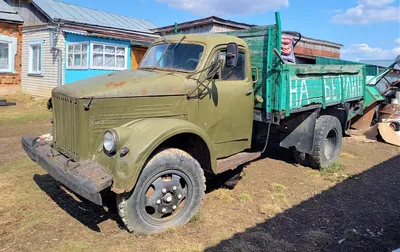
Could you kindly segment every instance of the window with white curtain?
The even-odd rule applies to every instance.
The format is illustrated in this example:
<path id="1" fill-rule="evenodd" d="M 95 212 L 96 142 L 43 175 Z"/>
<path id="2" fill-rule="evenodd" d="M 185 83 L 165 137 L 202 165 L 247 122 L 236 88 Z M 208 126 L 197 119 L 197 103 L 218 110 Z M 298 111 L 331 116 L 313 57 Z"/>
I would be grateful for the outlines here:
<path id="1" fill-rule="evenodd" d="M 11 54 L 12 48 L 12 43 L 8 42 L 1 42 L 0 40 L 0 72 L 11 72 L 12 64 L 12 52 Z"/>
<path id="2" fill-rule="evenodd" d="M 34 41 L 29 44 L 29 63 L 28 72 L 29 74 L 33 74 L 42 75 L 43 73 L 43 45 L 44 41 Z"/>
<path id="3" fill-rule="evenodd" d="M 69 43 L 67 49 L 67 68 L 70 69 L 87 69 L 88 67 L 88 42 L 84 42 L 80 43 Z"/>
<path id="4" fill-rule="evenodd" d="M 122 70 L 127 69 L 127 47 L 122 45 L 105 44 L 99 43 L 91 43 L 91 68 L 94 69 L 118 70 Z"/>

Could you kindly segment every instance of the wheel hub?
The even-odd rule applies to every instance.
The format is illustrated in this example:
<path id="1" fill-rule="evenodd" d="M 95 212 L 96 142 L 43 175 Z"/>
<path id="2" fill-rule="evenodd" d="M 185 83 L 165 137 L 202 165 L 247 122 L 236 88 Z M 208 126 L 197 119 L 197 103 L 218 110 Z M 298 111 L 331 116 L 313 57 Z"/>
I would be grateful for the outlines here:
<path id="1" fill-rule="evenodd" d="M 146 194 L 145 201 L 145 211 L 152 217 L 156 219 L 162 219 L 168 216 L 173 215 L 178 212 L 183 204 L 187 194 L 187 188 L 184 182 L 183 184 L 180 176 L 172 174 L 166 178 L 164 177 L 160 177 L 154 180 L 148 190 Z M 152 191 L 151 195 L 147 195 L 149 190 Z"/>
<path id="2" fill-rule="evenodd" d="M 163 202 L 168 204 L 172 202 L 173 198 L 173 195 L 172 194 L 168 192 L 169 193 L 166 193 L 162 199 L 163 199 Z"/>

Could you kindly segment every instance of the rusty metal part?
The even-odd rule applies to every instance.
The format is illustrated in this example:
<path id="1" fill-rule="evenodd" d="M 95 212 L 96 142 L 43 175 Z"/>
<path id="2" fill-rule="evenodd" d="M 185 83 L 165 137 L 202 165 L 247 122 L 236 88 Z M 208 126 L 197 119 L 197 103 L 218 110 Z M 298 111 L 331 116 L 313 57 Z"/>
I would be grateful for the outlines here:
<path id="1" fill-rule="evenodd" d="M 63 184 L 76 193 L 98 205 L 102 205 L 102 198 L 100 192 L 110 187 L 112 183 L 113 176 L 100 164 L 93 160 L 85 160 L 77 165 L 69 166 L 75 168 L 67 169 L 64 167 L 68 160 L 69 159 L 62 155 L 54 156 L 51 155 L 53 149 L 48 145 L 37 145 L 34 137 L 24 136 L 22 139 L 22 144 L 24 149 L 31 159 L 40 164 L 41 167 L 45 170 L 55 179 Z"/>
<path id="2" fill-rule="evenodd" d="M 372 104 L 372 105 L 365 109 L 364 114 L 361 116 L 356 116 L 356 117 L 352 119 L 353 124 L 352 122 L 351 128 L 356 130 L 359 131 L 363 131 L 369 129 L 371 125 L 375 112 L 376 108 L 378 104 L 376 103 Z"/>
<path id="3" fill-rule="evenodd" d="M 234 170 L 235 169 L 239 166 L 246 163 L 254 160 L 260 157 L 261 156 L 261 152 L 257 152 L 253 153 L 242 152 L 224 159 L 217 160 L 217 169 L 219 173 L 230 170 Z"/>

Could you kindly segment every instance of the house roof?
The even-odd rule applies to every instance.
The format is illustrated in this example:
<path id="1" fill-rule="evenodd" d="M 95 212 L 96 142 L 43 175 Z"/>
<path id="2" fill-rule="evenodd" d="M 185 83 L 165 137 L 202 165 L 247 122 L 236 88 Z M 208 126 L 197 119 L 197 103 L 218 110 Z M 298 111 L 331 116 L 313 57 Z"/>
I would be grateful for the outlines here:
<path id="1" fill-rule="evenodd" d="M 392 63 L 393 65 L 394 59 L 392 60 L 364 60 L 360 61 L 360 62 L 365 64 L 378 66 L 384 68 L 386 68 L 389 67 Z M 396 64 L 395 69 L 400 70 L 400 66 Z"/>
<path id="2" fill-rule="evenodd" d="M 23 19 L 18 15 L 16 10 L 9 5 L 3 0 L 0 0 L 0 20 L 3 20 L 17 22 L 23 22 Z"/>
<path id="3" fill-rule="evenodd" d="M 240 29 L 247 29 L 254 26 L 249 24 L 241 23 L 229 20 L 223 19 L 219 17 L 213 16 L 212 16 L 204 18 L 190 21 L 176 24 L 178 25 L 178 29 L 182 30 L 183 29 L 187 29 L 194 26 L 199 26 L 214 23 L 223 25 Z M 170 25 L 168 26 L 160 27 L 153 29 L 152 30 L 152 31 L 157 32 L 166 32 L 173 31 L 175 27 L 175 25 Z"/>
<path id="4" fill-rule="evenodd" d="M 53 0 L 32 0 L 35 6 L 41 10 L 51 21 L 62 21 L 68 23 L 72 23 L 90 26 L 109 28 L 134 32 L 148 33 L 152 34 L 153 32 L 149 30 L 157 27 L 154 24 L 147 20 L 118 15 L 75 5 Z"/>

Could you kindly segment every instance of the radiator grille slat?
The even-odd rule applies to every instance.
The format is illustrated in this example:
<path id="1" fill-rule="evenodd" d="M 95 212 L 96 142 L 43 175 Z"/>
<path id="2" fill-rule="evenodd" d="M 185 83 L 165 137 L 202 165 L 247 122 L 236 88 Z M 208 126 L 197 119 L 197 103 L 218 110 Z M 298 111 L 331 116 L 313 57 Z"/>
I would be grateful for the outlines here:
<path id="1" fill-rule="evenodd" d="M 78 119 L 77 110 L 77 103 L 75 99 L 59 95 L 53 95 L 53 107 L 55 112 L 54 119 L 54 144 L 56 149 L 67 156 L 77 161 L 78 156 L 77 143 L 77 124 L 78 126 L 77 117 Z"/>

